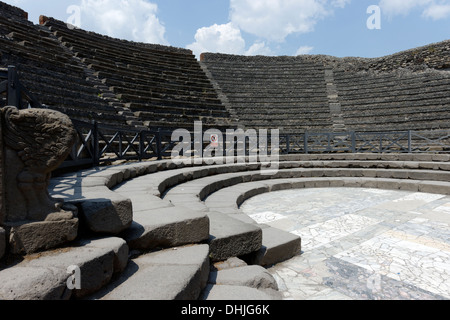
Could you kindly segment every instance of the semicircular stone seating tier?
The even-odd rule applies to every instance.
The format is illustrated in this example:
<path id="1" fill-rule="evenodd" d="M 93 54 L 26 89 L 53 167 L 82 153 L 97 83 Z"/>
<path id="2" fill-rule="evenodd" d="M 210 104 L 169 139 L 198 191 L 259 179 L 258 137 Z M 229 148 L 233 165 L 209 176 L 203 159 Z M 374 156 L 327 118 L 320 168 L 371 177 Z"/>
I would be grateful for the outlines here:
<path id="1" fill-rule="evenodd" d="M 133 289 L 133 298 L 151 298 L 173 299 L 182 297 L 206 299 L 237 299 L 245 295 L 260 298 L 279 298 L 273 278 L 262 270 L 267 267 L 300 255 L 302 248 L 299 236 L 257 222 L 241 212 L 239 207 L 245 200 L 261 193 L 298 188 L 347 187 L 374 188 L 432 193 L 450 195 L 450 155 L 410 154 L 330 154 L 326 155 L 298 155 L 280 156 L 279 171 L 271 175 L 263 174 L 259 163 L 237 163 L 214 165 L 198 164 L 194 165 L 176 164 L 170 160 L 136 163 L 88 170 L 52 179 L 50 190 L 52 195 L 77 205 L 87 235 L 120 239 L 130 252 L 125 268 L 121 268 L 119 279 L 107 281 L 102 288 L 90 293 L 92 297 L 103 299 L 124 298 Z M 267 287 L 256 286 L 216 281 L 224 271 L 238 273 L 251 266 L 258 269 L 258 283 L 269 277 L 271 285 Z M 189 259 L 182 254 L 185 250 L 189 252 Z"/>

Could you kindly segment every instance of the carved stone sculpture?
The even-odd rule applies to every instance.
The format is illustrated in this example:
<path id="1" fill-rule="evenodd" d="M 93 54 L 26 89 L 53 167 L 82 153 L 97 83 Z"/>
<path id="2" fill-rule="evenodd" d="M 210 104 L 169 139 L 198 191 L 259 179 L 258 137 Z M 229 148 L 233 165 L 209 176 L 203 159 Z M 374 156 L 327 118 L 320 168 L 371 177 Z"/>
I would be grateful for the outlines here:
<path id="1" fill-rule="evenodd" d="M 62 242 L 74 239 L 77 235 L 78 221 L 76 217 L 76 208 L 70 207 L 68 209 L 63 207 L 63 202 L 52 198 L 47 191 L 51 174 L 67 157 L 76 139 L 76 132 L 70 119 L 65 115 L 57 111 L 46 109 L 32 109 L 18 110 L 17 108 L 8 106 L 1 110 L 2 117 L 3 155 L 4 179 L 3 197 L 5 214 L 4 223 L 9 230 L 9 240 L 12 251 L 17 253 L 22 252 L 28 253 L 58 245 Z"/>

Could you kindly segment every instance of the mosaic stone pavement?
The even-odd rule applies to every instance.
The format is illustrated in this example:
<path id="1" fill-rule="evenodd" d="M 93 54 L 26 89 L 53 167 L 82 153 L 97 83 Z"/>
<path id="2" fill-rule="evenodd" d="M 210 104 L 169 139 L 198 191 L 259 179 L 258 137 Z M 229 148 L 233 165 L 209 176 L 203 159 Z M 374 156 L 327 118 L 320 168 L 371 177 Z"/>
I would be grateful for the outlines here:
<path id="1" fill-rule="evenodd" d="M 370 300 L 374 299 L 387 300 L 450 300 L 450 197 L 442 195 L 373 189 L 339 188 L 325 188 L 323 189 L 305 189 L 273 192 L 251 198 L 241 206 L 241 210 L 258 222 L 262 223 L 300 235 L 302 239 L 302 252 L 294 258 L 269 268 L 287 300 Z"/>

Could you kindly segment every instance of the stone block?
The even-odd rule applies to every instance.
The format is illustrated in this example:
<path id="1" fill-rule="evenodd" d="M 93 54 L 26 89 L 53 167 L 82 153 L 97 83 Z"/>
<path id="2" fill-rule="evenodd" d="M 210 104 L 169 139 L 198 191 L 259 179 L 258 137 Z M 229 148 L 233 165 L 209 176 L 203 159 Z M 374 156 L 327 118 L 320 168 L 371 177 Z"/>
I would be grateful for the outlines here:
<path id="1" fill-rule="evenodd" d="M 208 283 L 220 285 L 234 285 L 245 286 L 257 289 L 271 289 L 278 290 L 278 286 L 275 280 L 271 274 L 263 267 L 255 265 L 250 266 L 245 266 L 236 268 L 232 268 L 218 271 L 211 272 L 208 281 Z"/>
<path id="2" fill-rule="evenodd" d="M 116 235 L 130 227 L 133 220 L 133 212 L 131 200 L 120 195 L 114 192 L 109 191 L 103 193 L 99 192 L 94 194 L 86 194 L 87 199 L 73 201 L 75 203 L 79 202 L 79 203 L 84 220 L 87 226 L 92 232 Z"/>
<path id="3" fill-rule="evenodd" d="M 0 299 L 11 300 L 15 299 L 26 300 L 64 300 L 72 297 L 81 298 L 96 292 L 109 283 L 115 270 L 115 261 L 122 261 L 118 264 L 123 265 L 126 252 L 125 242 L 118 238 L 96 239 L 86 240 L 71 247 L 47 252 L 29 256 L 19 264 L 0 271 Z M 71 275 L 68 270 L 72 265 L 79 268 L 80 289 L 70 290 L 67 286 L 67 281 Z"/>
<path id="4" fill-rule="evenodd" d="M 281 295 L 277 291 L 271 290 L 267 290 L 265 291 L 245 286 L 225 285 L 215 285 L 209 284 L 204 291 L 201 296 L 201 300 L 219 300 L 242 301 L 254 301 L 281 300 Z"/>
<path id="5" fill-rule="evenodd" d="M 67 289 L 66 282 L 69 275 L 63 270 L 49 266 L 45 267 L 17 267 L 6 269 L 0 272 L 0 300 L 66 300 L 70 298 L 71 294 L 70 290 Z"/>
<path id="6" fill-rule="evenodd" d="M 40 251 L 49 250 L 76 239 L 78 232 L 78 227 L 79 221 L 77 217 L 69 220 L 33 222 L 32 223 L 14 224 L 9 226 L 9 249 L 12 254 L 31 254 Z"/>
<path id="7" fill-rule="evenodd" d="M 263 235 L 262 246 L 260 250 L 243 257 L 242 257 L 248 264 L 257 264 L 263 266 L 268 266 L 276 264 L 289 259 L 301 253 L 301 238 L 298 236 L 276 228 L 260 225 L 262 229 Z"/>
<path id="8" fill-rule="evenodd" d="M 215 212 L 209 212 L 208 216 L 210 220 L 210 236 L 208 241 L 210 248 L 210 258 L 214 261 L 220 261 L 225 260 L 231 257 L 237 257 L 248 254 L 252 252 L 260 250 L 262 243 L 262 229 L 253 224 L 246 223 L 223 214 Z"/>
<path id="9" fill-rule="evenodd" d="M 93 299 L 110 300 L 197 300 L 201 292 L 206 286 L 209 273 L 209 260 L 208 256 L 209 250 L 207 245 L 195 245 L 169 249 L 147 254 L 137 258 L 130 262 L 127 268 L 121 276 L 99 293 L 92 297 Z"/>
<path id="10" fill-rule="evenodd" d="M 122 235 L 132 249 L 147 250 L 159 247 L 165 248 L 197 243 L 207 240 L 209 236 L 210 224 L 208 216 L 204 213 L 181 207 L 170 207 L 139 212 L 135 214 L 133 224 Z"/>

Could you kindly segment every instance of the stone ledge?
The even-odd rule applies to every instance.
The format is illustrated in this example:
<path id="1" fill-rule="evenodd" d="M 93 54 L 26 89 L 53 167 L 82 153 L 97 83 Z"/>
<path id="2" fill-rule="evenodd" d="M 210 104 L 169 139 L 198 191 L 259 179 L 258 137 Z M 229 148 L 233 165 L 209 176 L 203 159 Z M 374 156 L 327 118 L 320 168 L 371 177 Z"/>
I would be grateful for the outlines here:
<path id="1" fill-rule="evenodd" d="M 255 225 L 249 224 L 219 213 L 209 212 L 208 216 L 211 222 L 210 225 L 210 235 L 208 243 L 210 247 L 210 258 L 214 261 L 220 261 L 225 260 L 231 257 L 235 257 L 245 255 L 260 250 L 262 243 L 262 230 Z"/>
<path id="2" fill-rule="evenodd" d="M 76 239 L 78 232 L 78 228 L 79 222 L 78 218 L 74 218 L 68 220 L 35 222 L 10 225 L 8 226 L 9 250 L 10 253 L 16 255 L 24 255 L 52 249 Z"/>
<path id="3" fill-rule="evenodd" d="M 187 208 L 168 207 L 164 208 L 144 211 L 135 214 L 133 223 L 130 227 L 122 233 L 122 237 L 126 240 L 130 248 L 145 251 L 159 247 L 162 248 L 175 247 L 190 244 L 200 243 L 207 240 L 209 236 L 209 219 L 207 215 L 203 213 L 199 213 Z"/>
<path id="4" fill-rule="evenodd" d="M 206 285 L 209 273 L 209 259 L 208 257 L 209 249 L 207 245 L 195 245 L 169 249 L 147 254 L 132 260 L 122 275 L 108 286 L 96 294 L 89 299 L 112 300 L 195 300 L 199 298 L 201 292 Z"/>
<path id="5" fill-rule="evenodd" d="M 109 282 L 113 274 L 122 271 L 127 263 L 128 257 L 128 248 L 124 240 L 117 238 L 102 238 L 104 239 L 83 240 L 75 246 L 27 256 L 21 263 L 0 271 L 0 299 L 11 300 L 65 300 L 72 297 L 81 298 L 97 291 Z M 68 290 L 66 282 L 70 275 L 67 271 L 69 266 L 78 266 L 80 270 L 81 290 Z"/>

